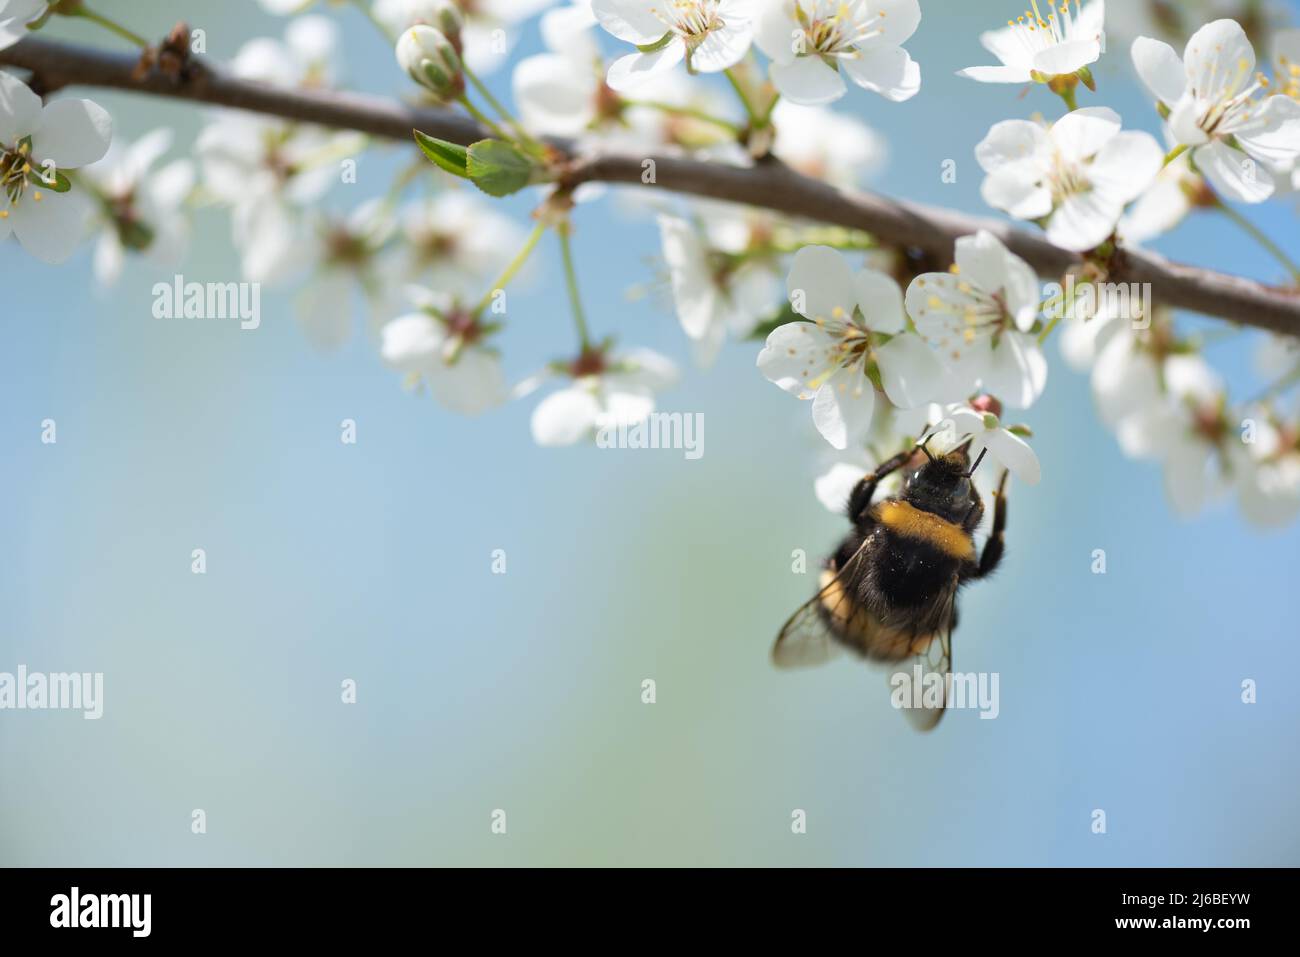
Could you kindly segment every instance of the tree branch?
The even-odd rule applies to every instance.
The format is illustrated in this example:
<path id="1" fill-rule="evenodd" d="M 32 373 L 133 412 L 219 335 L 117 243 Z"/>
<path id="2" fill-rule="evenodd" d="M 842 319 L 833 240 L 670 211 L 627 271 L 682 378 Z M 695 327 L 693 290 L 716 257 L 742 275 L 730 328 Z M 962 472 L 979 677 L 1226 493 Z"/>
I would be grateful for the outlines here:
<path id="1" fill-rule="evenodd" d="M 574 185 L 591 181 L 641 185 L 645 159 L 654 159 L 657 189 L 738 202 L 790 215 L 868 232 L 890 244 L 917 248 L 946 261 L 951 259 L 955 238 L 987 228 L 1044 276 L 1058 278 L 1079 259 L 1037 234 L 1015 229 L 1002 222 L 866 193 L 848 193 L 797 173 L 775 160 L 744 168 L 667 156 L 606 155 L 575 157 L 564 182 Z M 0 63 L 31 70 L 42 89 L 51 90 L 70 85 L 90 85 L 213 104 L 410 142 L 413 128 L 465 146 L 488 135 L 474 121 L 446 111 L 410 107 L 391 100 L 358 94 L 285 89 L 238 79 L 205 61 L 193 60 L 189 78 L 177 81 L 154 70 L 138 76 L 136 57 L 30 37 L 0 52 Z M 1300 290 L 1270 287 L 1248 279 L 1176 263 L 1144 250 L 1126 249 L 1114 260 L 1109 279 L 1115 282 L 1150 283 L 1154 301 L 1262 329 L 1300 336 Z M 553 145 L 573 157 L 569 142 L 556 140 Z"/>

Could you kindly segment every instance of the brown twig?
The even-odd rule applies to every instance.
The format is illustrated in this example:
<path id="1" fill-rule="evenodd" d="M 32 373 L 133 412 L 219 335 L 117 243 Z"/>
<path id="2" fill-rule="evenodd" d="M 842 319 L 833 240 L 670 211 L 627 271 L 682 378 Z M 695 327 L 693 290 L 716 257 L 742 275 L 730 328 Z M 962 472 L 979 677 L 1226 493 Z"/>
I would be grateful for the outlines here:
<path id="1" fill-rule="evenodd" d="M 1035 233 L 1009 227 L 1006 223 L 867 193 L 848 193 L 769 160 L 748 169 L 670 156 L 597 155 L 575 158 L 565 181 L 571 185 L 595 181 L 641 186 L 646 160 L 654 160 L 655 184 L 642 186 L 747 204 L 802 218 L 866 231 L 893 245 L 915 248 L 945 260 L 951 257 L 955 238 L 988 228 L 1045 277 L 1059 277 L 1079 260 Z M 409 142 L 413 128 L 464 146 L 487 135 L 474 121 L 442 110 L 413 107 L 391 100 L 353 93 L 285 89 L 239 79 L 208 63 L 194 59 L 186 76 L 167 75 L 155 69 L 138 76 L 136 57 L 30 37 L 0 53 L 0 63 L 31 70 L 47 90 L 72 85 L 97 86 L 213 104 Z M 1267 286 L 1253 280 L 1173 262 L 1145 250 L 1130 249 L 1114 260 L 1110 281 L 1150 284 L 1154 301 L 1266 330 L 1300 336 L 1300 291 Z M 570 152 L 566 141 L 553 141 L 558 150 Z"/>

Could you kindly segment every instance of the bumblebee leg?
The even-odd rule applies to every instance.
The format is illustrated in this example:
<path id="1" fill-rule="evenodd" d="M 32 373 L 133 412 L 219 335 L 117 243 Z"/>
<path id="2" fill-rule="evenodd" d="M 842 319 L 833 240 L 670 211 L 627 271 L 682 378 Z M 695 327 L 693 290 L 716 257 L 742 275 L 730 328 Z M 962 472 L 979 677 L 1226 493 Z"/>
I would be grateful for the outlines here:
<path id="1" fill-rule="evenodd" d="M 998 487 L 994 494 L 994 510 L 992 526 L 978 562 L 962 577 L 968 580 L 984 578 L 993 573 L 1001 562 L 1005 551 L 1004 539 L 1007 517 L 1007 508 L 1005 492 L 1007 472 L 1003 471 Z"/>
<path id="2" fill-rule="evenodd" d="M 858 482 L 850 496 L 847 510 L 850 520 L 857 523 L 870 506 L 879 483 L 908 462 L 914 454 L 915 449 L 908 449 L 883 462 L 874 470 L 866 475 Z"/>

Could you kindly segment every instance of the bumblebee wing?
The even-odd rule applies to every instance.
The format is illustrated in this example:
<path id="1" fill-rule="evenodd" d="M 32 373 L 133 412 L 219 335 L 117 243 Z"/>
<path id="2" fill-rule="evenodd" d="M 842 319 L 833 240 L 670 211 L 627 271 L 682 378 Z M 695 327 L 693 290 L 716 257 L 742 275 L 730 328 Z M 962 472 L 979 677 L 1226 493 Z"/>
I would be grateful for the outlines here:
<path id="1" fill-rule="evenodd" d="M 836 639 L 829 621 L 848 621 L 858 612 L 849 596 L 850 589 L 844 583 L 851 580 L 864 554 L 865 542 L 845 563 L 841 569 L 824 571 L 821 588 L 815 596 L 794 612 L 782 628 L 772 649 L 772 661 L 779 668 L 796 668 L 816 666 L 838 657 L 842 653 L 843 647 Z"/>
<path id="2" fill-rule="evenodd" d="M 920 704 L 912 707 L 912 699 L 904 702 L 902 712 L 912 726 L 920 731 L 929 731 L 937 726 L 950 702 L 952 693 L 952 641 L 954 628 L 956 592 L 955 587 L 947 600 L 947 611 L 942 624 L 924 650 L 917 653 L 903 663 L 910 680 L 914 679 L 919 665 L 921 678 Z M 942 693 L 936 705 L 934 698 L 935 681 L 929 675 L 937 675 Z"/>

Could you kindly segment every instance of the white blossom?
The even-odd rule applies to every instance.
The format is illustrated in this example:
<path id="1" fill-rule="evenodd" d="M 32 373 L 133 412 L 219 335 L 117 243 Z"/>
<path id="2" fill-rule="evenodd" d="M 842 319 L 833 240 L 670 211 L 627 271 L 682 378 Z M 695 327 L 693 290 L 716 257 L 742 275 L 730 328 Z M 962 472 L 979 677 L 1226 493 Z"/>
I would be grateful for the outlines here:
<path id="1" fill-rule="evenodd" d="M 500 212 L 486 197 L 464 189 L 448 189 L 429 197 L 409 202 L 400 210 L 399 219 L 402 240 L 395 254 L 395 271 L 402 281 L 421 283 L 433 289 L 461 298 L 482 295 L 485 286 L 502 272 L 526 239 L 526 232 L 517 222 Z"/>
<path id="2" fill-rule="evenodd" d="M 1048 238 L 1060 247 L 1082 252 L 1100 245 L 1111 235 L 1127 204 L 1142 194 L 1160 171 L 1165 154 L 1152 136 L 1142 132 L 1121 132 L 1121 117 L 1107 107 L 1076 109 L 1048 128 L 1037 122 L 1012 120 L 996 123 L 976 150 L 977 159 L 987 174 L 980 191 L 986 202 L 1020 219 L 1045 220 Z"/>
<path id="3" fill-rule="evenodd" d="M 992 471 L 1007 470 L 1019 480 L 1031 485 L 1039 483 L 1041 476 L 1041 466 L 1035 453 L 1024 439 L 1002 425 L 998 415 L 991 411 L 978 411 L 968 406 L 951 406 L 945 411 L 959 442 L 969 436 L 971 442 L 968 453 L 973 464 L 985 451 L 990 461 L 984 464 Z"/>
<path id="4" fill-rule="evenodd" d="M 112 122 L 107 112 L 89 99 L 57 99 L 43 106 L 40 98 L 14 76 L 0 72 L 0 241 L 13 234 L 27 252 L 46 263 L 58 263 L 69 257 L 83 235 L 92 206 L 86 192 L 75 187 L 63 192 L 57 190 L 60 171 L 82 167 L 103 158 L 111 142 Z"/>
<path id="5" fill-rule="evenodd" d="M 798 104 L 815 105 L 828 103 L 843 96 L 847 88 L 840 72 L 841 66 L 855 84 L 899 103 L 919 93 L 921 80 L 920 69 L 902 46 L 915 32 L 922 16 L 918 0 L 761 0 L 754 41 L 771 61 L 770 76 L 781 95 Z"/>
<path id="6" fill-rule="evenodd" d="M 1038 399 L 1046 385 L 1047 363 L 1034 336 L 1030 334 L 1040 310 L 1041 290 L 1035 271 L 986 230 L 956 240 L 954 269 L 947 273 L 924 273 L 910 283 L 906 298 L 907 310 L 922 337 L 937 351 L 950 372 L 955 390 L 967 396 L 980 387 L 1014 408 L 1027 408 Z"/>
<path id="7" fill-rule="evenodd" d="M 375 314 L 383 314 L 390 298 L 391 284 L 378 268 L 376 257 L 393 233 L 395 226 L 382 201 L 377 199 L 364 202 L 343 219 L 328 217 L 317 223 L 309 242 L 317 268 L 297 296 L 297 319 L 307 338 L 320 349 L 331 350 L 341 346 L 351 337 L 358 292 L 370 304 Z"/>
<path id="8" fill-rule="evenodd" d="M 646 420 L 655 409 L 655 394 L 676 382 L 678 372 L 671 361 L 649 349 L 634 349 L 627 352 L 610 354 L 602 350 L 593 349 L 586 351 L 572 362 L 550 371 L 549 375 L 561 375 L 569 380 L 566 386 L 546 396 L 534 409 L 531 419 L 531 432 L 535 442 L 542 446 L 565 446 L 592 439 L 600 429 L 633 426 Z M 518 388 L 520 394 L 529 392 L 548 376 L 539 376 Z"/>
<path id="9" fill-rule="evenodd" d="M 1000 65 L 973 67 L 958 71 L 959 76 L 990 83 L 1024 83 L 1075 74 L 1099 59 L 1104 45 L 1105 0 L 1093 0 L 1085 4 L 1061 0 L 1059 9 L 1054 7 L 1056 0 L 1046 0 L 1041 14 L 1036 0 L 1029 11 L 1008 22 L 1007 27 L 981 34 L 980 43 L 1000 61 Z"/>
<path id="10" fill-rule="evenodd" d="M 406 376 L 408 384 L 423 384 L 438 403 L 451 411 L 466 415 L 477 415 L 506 401 L 508 392 L 499 354 L 489 343 L 493 328 L 447 295 L 416 287 L 407 290 L 418 310 L 389 321 L 381 329 L 381 354 L 385 363 Z"/>
<path id="11" fill-rule="evenodd" d="M 1140 77 L 1169 112 L 1169 128 L 1178 142 L 1192 149 L 1195 165 L 1222 195 L 1243 202 L 1262 202 L 1277 189 L 1271 169 L 1289 171 L 1300 154 L 1300 102 L 1285 95 L 1257 96 L 1270 86 L 1265 76 L 1255 73 L 1256 58 L 1253 46 L 1238 22 L 1220 19 L 1201 28 L 1190 38 L 1182 59 L 1167 43 L 1142 36 L 1133 43 L 1132 57 Z"/>
<path id="12" fill-rule="evenodd" d="M 610 87 L 619 91 L 631 90 L 648 78 L 672 69 L 685 60 L 689 72 L 720 72 L 737 64 L 749 49 L 753 40 L 752 0 L 593 0 L 592 9 L 601 27 L 616 38 L 635 45 L 638 50 L 615 61 L 610 67 L 607 78 Z"/>
<path id="13" fill-rule="evenodd" d="M 730 251 L 713 246 L 700 229 L 685 219 L 666 215 L 659 218 L 663 255 L 668 268 L 676 310 L 683 329 L 693 342 L 697 362 L 703 366 L 712 365 L 728 333 L 739 338 L 747 335 L 763 315 L 771 311 L 777 282 L 775 271 L 769 263 L 762 261 L 745 261 L 740 250 Z"/>
<path id="14" fill-rule="evenodd" d="M 27 25 L 39 19 L 46 11 L 49 4 L 44 0 L 0 0 L 0 50 L 14 45 L 28 33 Z"/>
<path id="15" fill-rule="evenodd" d="M 919 337 L 907 331 L 901 291 L 893 278 L 871 269 L 854 272 L 839 251 L 823 246 L 806 246 L 796 254 L 786 284 L 795 313 L 813 321 L 787 323 L 771 332 L 758 358 L 758 368 L 774 384 L 803 400 L 812 400 L 814 424 L 833 447 L 842 450 L 869 430 L 876 402 L 873 373 L 892 404 L 904 409 L 930 401 L 945 388 L 946 373 L 933 353 Z"/>
<path id="16" fill-rule="evenodd" d="M 192 191 L 196 179 L 193 164 L 187 159 L 177 159 L 158 169 L 153 166 L 172 145 L 172 132 L 164 127 L 149 132 L 125 148 L 114 143 L 103 159 L 86 167 L 81 174 L 97 195 L 100 207 L 98 238 L 94 254 L 94 275 L 103 286 L 112 285 L 119 278 L 127 252 L 146 252 L 161 262 L 176 263 L 182 256 L 189 237 L 189 221 L 181 207 Z"/>

